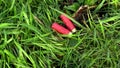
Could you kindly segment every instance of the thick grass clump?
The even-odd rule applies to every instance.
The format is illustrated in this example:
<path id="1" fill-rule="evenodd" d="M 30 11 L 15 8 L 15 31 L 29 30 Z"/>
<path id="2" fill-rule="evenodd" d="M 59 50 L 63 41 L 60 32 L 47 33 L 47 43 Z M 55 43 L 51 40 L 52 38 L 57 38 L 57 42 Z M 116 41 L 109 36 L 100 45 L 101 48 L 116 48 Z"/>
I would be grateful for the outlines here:
<path id="1" fill-rule="evenodd" d="M 120 66 L 120 31 L 119 33 L 120 27 L 120 8 L 119 10 L 120 5 L 118 4 L 120 4 L 119 0 L 76 0 L 78 1 L 70 0 L 0 0 L 0 68 L 53 68 L 104 68 L 119 68 Z M 64 13 L 68 18 L 70 18 L 77 27 L 77 32 L 73 34 L 70 36 L 65 36 L 58 33 L 57 33 L 51 29 L 51 25 L 53 22 L 57 22 L 61 24 L 63 22 L 59 19 L 59 15 Z M 95 6 L 92 10 L 88 10 L 87 13 L 87 20 L 85 20 L 85 24 L 75 20 L 72 16 L 77 10 L 81 5 Z"/>

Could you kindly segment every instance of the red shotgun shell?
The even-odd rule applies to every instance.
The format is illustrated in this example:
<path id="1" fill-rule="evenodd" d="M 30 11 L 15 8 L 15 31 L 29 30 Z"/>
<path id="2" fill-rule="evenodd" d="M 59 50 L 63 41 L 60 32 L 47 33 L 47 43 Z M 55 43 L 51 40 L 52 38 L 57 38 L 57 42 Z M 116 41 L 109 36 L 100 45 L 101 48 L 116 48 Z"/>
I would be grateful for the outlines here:
<path id="1" fill-rule="evenodd" d="M 70 31 L 62 26 L 55 22 L 55 23 L 52 24 L 52 29 L 62 34 L 67 34 L 65 35 L 69 34 L 72 34 Z"/>
<path id="2" fill-rule="evenodd" d="M 61 14 L 60 17 L 63 22 L 67 27 L 70 31 L 75 32 L 76 32 L 76 29 L 72 22 L 71 23 L 70 19 L 65 16 L 66 15 Z"/>

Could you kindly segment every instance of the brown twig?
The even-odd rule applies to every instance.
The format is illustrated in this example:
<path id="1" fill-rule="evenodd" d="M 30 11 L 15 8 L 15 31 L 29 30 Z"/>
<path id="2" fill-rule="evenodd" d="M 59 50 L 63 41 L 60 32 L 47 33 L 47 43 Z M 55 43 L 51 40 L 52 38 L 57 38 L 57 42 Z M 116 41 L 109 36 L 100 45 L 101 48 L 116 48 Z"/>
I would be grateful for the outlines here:
<path id="1" fill-rule="evenodd" d="M 40 24 L 44 25 L 42 21 L 39 19 L 37 19 L 39 18 L 35 16 L 35 15 L 33 15 L 34 19 L 40 23 Z"/>

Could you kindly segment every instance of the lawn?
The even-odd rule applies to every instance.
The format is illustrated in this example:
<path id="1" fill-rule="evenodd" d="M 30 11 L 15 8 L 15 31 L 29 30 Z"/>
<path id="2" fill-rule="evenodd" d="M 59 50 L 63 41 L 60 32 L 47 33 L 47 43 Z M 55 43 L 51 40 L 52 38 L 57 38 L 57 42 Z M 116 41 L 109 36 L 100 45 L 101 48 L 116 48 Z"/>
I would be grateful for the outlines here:
<path id="1" fill-rule="evenodd" d="M 0 0 L 0 68 L 120 68 L 120 16 L 120 1 L 118 0 Z M 64 35 L 59 33 L 55 31 L 51 28 L 52 23 L 56 22 L 63 26 L 65 26 L 62 21 L 59 17 L 61 14 L 65 14 L 73 23 L 75 26 L 77 31 L 71 35 Z M 79 8 L 79 7 L 87 5 L 87 9 L 83 10 L 81 10 L 82 12 L 75 16 L 75 14 Z"/>

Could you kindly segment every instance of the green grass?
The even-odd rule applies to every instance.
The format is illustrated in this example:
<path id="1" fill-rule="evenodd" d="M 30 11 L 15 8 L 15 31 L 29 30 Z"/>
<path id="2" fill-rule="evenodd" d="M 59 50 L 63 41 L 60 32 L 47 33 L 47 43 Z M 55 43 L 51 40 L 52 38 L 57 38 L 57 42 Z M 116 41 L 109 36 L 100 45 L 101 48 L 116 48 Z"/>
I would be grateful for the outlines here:
<path id="1" fill-rule="evenodd" d="M 71 5 L 70 5 L 68 1 L 64 4 L 63 3 L 64 0 L 0 0 L 0 68 L 14 68 L 12 67 L 19 68 L 71 68 L 120 68 L 120 17 L 119 0 L 84 0 L 79 0 Z M 73 23 L 77 25 L 77 32 L 72 35 L 71 37 L 69 36 L 65 36 L 55 32 L 51 29 L 51 25 L 53 22 L 57 22 L 61 24 L 62 24 L 62 22 L 59 18 L 60 13 L 64 13 L 69 18 L 73 21 Z M 94 10 L 90 11 L 88 11 L 88 20 L 85 21 L 89 23 L 89 27 L 86 27 L 82 25 L 82 23 L 75 21 L 72 17 L 73 13 L 82 5 L 90 5 L 88 6 L 98 5 Z M 102 17 L 99 17 L 97 12 L 105 12 Z M 104 7 L 102 6 L 106 3 L 108 3 L 108 6 Z"/>

